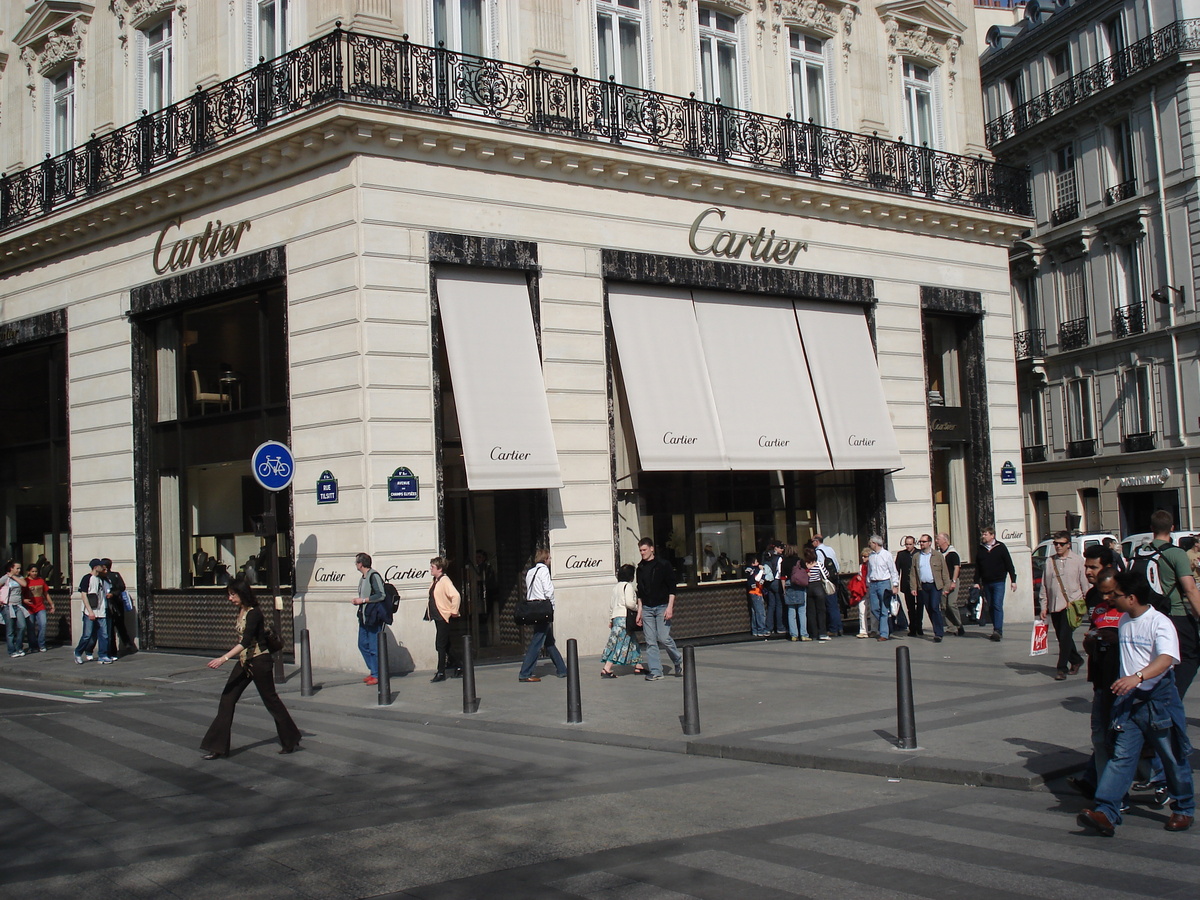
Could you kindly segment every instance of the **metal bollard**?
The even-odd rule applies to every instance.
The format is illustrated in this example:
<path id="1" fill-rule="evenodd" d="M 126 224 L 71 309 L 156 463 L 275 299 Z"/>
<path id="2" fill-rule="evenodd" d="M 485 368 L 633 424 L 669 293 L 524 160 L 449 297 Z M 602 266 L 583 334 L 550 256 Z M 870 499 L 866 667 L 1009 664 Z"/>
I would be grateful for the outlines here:
<path id="1" fill-rule="evenodd" d="M 382 706 L 390 705 L 391 701 L 390 680 L 390 668 L 388 660 L 387 643 L 387 627 L 382 627 L 377 635 L 378 669 L 378 698 L 377 705 Z"/>
<path id="2" fill-rule="evenodd" d="M 917 745 L 909 647 L 901 645 L 896 649 L 898 738 L 897 745 L 899 749 L 916 749 Z"/>
<path id="3" fill-rule="evenodd" d="M 300 680 L 302 697 L 309 697 L 313 696 L 312 670 L 311 665 L 310 638 L 308 629 L 303 629 L 300 634 Z"/>
<path id="4" fill-rule="evenodd" d="M 476 694 L 474 666 L 472 645 L 470 635 L 464 635 L 462 639 L 462 660 L 461 667 L 462 671 L 463 709 L 464 714 L 473 714 L 478 712 L 480 700 Z"/>
<path id="5" fill-rule="evenodd" d="M 696 735 L 701 733 L 698 703 L 698 690 L 695 666 L 695 652 L 693 646 L 685 646 L 683 650 L 684 668 L 684 701 L 683 732 L 687 735 Z"/>
<path id="6" fill-rule="evenodd" d="M 576 639 L 568 639 L 567 644 L 567 723 L 572 724 L 582 723 L 581 696 L 577 643 Z"/>

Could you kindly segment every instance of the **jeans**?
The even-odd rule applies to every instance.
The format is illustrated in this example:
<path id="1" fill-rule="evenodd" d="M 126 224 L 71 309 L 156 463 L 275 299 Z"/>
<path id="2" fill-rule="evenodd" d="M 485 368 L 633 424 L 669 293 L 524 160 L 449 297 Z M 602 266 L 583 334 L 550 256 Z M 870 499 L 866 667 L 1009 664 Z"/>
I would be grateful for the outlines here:
<path id="1" fill-rule="evenodd" d="M 21 651 L 26 628 L 26 615 L 23 608 L 5 603 L 2 607 L 5 624 L 7 650 L 10 655 Z"/>
<path id="2" fill-rule="evenodd" d="M 663 675 L 662 666 L 659 648 L 660 641 L 665 648 L 674 666 L 682 666 L 682 656 L 670 635 L 670 622 L 665 619 L 666 605 L 659 606 L 642 606 L 643 633 L 647 644 L 646 655 L 647 666 L 651 675 Z"/>
<path id="3" fill-rule="evenodd" d="M 44 608 L 37 612 L 28 614 L 29 623 L 28 627 L 29 633 L 28 640 L 31 651 L 42 651 L 46 649 L 45 638 L 46 640 L 47 613 Z"/>
<path id="4" fill-rule="evenodd" d="M 785 603 L 788 633 L 792 637 L 808 637 L 807 620 L 807 589 L 789 586 L 785 587 Z"/>
<path id="5" fill-rule="evenodd" d="M 766 616 L 763 596 L 760 594 L 748 593 L 751 612 L 751 630 L 753 635 L 762 635 L 768 632 L 766 621 Z"/>
<path id="6" fill-rule="evenodd" d="M 981 583 L 981 594 L 987 606 L 993 625 L 993 629 L 996 634 L 1003 635 L 1003 607 L 1007 586 L 1007 581 Z"/>
<path id="7" fill-rule="evenodd" d="M 361 621 L 359 623 L 358 647 L 371 676 L 378 677 L 379 673 L 378 656 L 378 636 L 381 629 L 381 625 L 370 626 Z"/>
<path id="8" fill-rule="evenodd" d="M 82 634 L 74 652 L 77 656 L 89 653 L 95 646 L 98 660 L 107 658 L 108 636 L 108 626 L 107 619 L 102 616 L 91 618 L 85 614 L 82 618 Z"/>
<path id="9" fill-rule="evenodd" d="M 891 593 L 891 582 L 886 580 L 871 581 L 869 585 L 870 609 L 871 613 L 878 619 L 878 631 L 880 638 L 887 638 L 889 634 L 889 624 Z"/>
<path id="10" fill-rule="evenodd" d="M 1120 808 L 1121 800 L 1132 784 L 1143 745 L 1150 742 L 1163 766 L 1168 793 L 1173 798 L 1172 809 L 1181 815 L 1192 816 L 1195 811 L 1194 786 L 1190 761 L 1191 747 L 1186 735 L 1175 726 L 1159 727 L 1164 723 L 1152 721 L 1154 703 L 1133 701 L 1130 712 L 1122 721 L 1122 730 L 1115 732 L 1111 757 L 1101 774 L 1096 792 L 1095 810 L 1102 813 L 1114 824 L 1121 823 Z M 1167 684 L 1157 684 L 1151 693 L 1157 696 L 1166 696 L 1165 705 L 1175 713 L 1175 720 L 1183 719 L 1182 705 L 1172 679 Z"/>
<path id="11" fill-rule="evenodd" d="M 1194 678 L 1200 665 L 1200 624 L 1195 617 L 1185 616 L 1170 616 L 1178 634 L 1180 647 L 1180 662 L 1174 669 L 1177 690 L 1181 699 L 1185 697 L 1188 689 Z"/>
<path id="12" fill-rule="evenodd" d="M 556 669 L 556 673 L 561 676 L 566 674 L 567 668 L 563 659 L 555 644 L 552 622 L 547 620 L 537 622 L 532 626 L 533 631 L 519 675 L 521 679 L 533 677 L 536 665 L 544 645 Z"/>
<path id="13" fill-rule="evenodd" d="M 841 636 L 844 632 L 844 628 L 839 599 L 836 591 L 825 595 L 826 615 L 828 622 L 828 630 L 830 634 Z"/>
<path id="14" fill-rule="evenodd" d="M 833 630 L 829 624 L 827 608 L 827 597 L 820 583 L 810 583 L 807 593 L 806 602 L 807 633 L 810 638 L 818 639 L 826 634 L 827 630 Z M 833 602 L 836 606 L 836 595 Z"/>
<path id="15" fill-rule="evenodd" d="M 1067 612 L 1065 609 L 1058 612 L 1049 613 L 1059 647 L 1057 666 L 1059 672 L 1066 673 L 1071 665 L 1081 665 L 1083 660 L 1074 643 L 1073 634 L 1074 629 L 1070 625 L 1067 618 Z"/>
<path id="16" fill-rule="evenodd" d="M 918 590 L 918 597 L 919 607 L 924 608 L 928 613 L 935 637 L 940 638 L 944 636 L 945 628 L 941 608 L 942 593 L 937 588 L 935 583 L 921 583 Z"/>
<path id="17" fill-rule="evenodd" d="M 785 624 L 783 606 L 783 590 L 781 584 L 778 580 L 764 584 L 764 598 L 766 602 L 766 613 L 767 631 L 779 633 L 785 630 Z"/>

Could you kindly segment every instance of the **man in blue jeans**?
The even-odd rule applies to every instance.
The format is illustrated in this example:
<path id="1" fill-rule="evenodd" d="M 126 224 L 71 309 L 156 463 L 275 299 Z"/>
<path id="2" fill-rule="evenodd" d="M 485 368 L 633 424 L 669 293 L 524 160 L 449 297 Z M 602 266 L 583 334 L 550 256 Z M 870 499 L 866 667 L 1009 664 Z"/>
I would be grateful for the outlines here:
<path id="1" fill-rule="evenodd" d="M 980 589 L 990 613 L 993 625 L 992 641 L 1001 641 L 1003 634 L 1003 604 L 1009 580 L 1014 591 L 1017 583 L 1016 570 L 1006 545 L 996 539 L 995 526 L 986 526 L 981 531 L 981 542 L 976 554 L 976 580 L 975 587 Z"/>
<path id="2" fill-rule="evenodd" d="M 355 566 L 361 575 L 357 595 L 353 600 L 357 614 L 359 626 L 358 646 L 369 674 L 362 680 L 369 685 L 378 685 L 379 668 L 378 663 L 378 636 L 383 626 L 381 622 L 373 620 L 368 622 L 366 614 L 366 604 L 382 603 L 386 597 L 382 576 L 372 568 L 372 557 L 363 551 L 355 555 Z"/>
<path id="3" fill-rule="evenodd" d="M 646 681 L 657 681 L 663 679 L 663 670 L 658 644 L 663 643 L 674 666 L 674 674 L 678 677 L 682 675 L 682 657 L 670 635 L 670 628 L 675 600 L 676 578 L 674 567 L 665 560 L 656 558 L 654 541 L 644 536 L 639 542 L 639 550 L 642 560 L 638 565 L 636 576 L 638 605 L 637 624 L 642 627 L 647 646 L 646 656 L 648 670 Z"/>
<path id="4" fill-rule="evenodd" d="M 1174 833 L 1189 829 L 1194 821 L 1195 801 L 1186 718 L 1171 669 L 1180 662 L 1179 637 L 1170 619 L 1149 605 L 1150 586 L 1141 572 L 1127 571 L 1102 580 L 1098 586 L 1106 603 L 1123 613 L 1117 628 L 1121 675 L 1110 688 L 1116 698 L 1111 709 L 1111 728 L 1115 735 L 1112 753 L 1101 774 L 1095 793 L 1096 807 L 1079 812 L 1077 822 L 1110 838 L 1121 821 L 1121 801 L 1131 787 L 1144 743 L 1150 742 L 1163 766 L 1173 811 L 1163 829 Z"/>
<path id="5" fill-rule="evenodd" d="M 108 582 L 104 580 L 105 570 L 102 559 L 95 558 L 89 562 L 90 573 L 83 578 L 80 585 L 80 593 L 82 597 L 82 630 L 80 639 L 74 651 L 74 659 L 77 665 L 91 659 L 90 652 L 95 646 L 96 658 L 100 664 L 111 664 L 116 660 L 108 655 L 108 630 L 106 597 L 109 590 Z"/>

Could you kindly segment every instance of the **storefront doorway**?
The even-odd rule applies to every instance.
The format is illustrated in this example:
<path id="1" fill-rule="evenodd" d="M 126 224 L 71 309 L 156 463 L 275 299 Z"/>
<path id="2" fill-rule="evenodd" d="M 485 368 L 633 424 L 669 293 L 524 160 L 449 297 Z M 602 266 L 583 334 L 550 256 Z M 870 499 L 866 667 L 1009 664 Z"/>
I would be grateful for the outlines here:
<path id="1" fill-rule="evenodd" d="M 544 541 L 546 517 L 546 495 L 544 491 L 504 491 L 474 492 L 467 490 L 447 491 L 445 503 L 445 547 L 450 559 L 450 575 L 462 593 L 462 614 L 458 624 L 459 634 L 469 634 L 480 659 L 514 658 L 524 651 L 525 637 L 513 622 L 512 615 L 515 602 L 523 597 L 525 572 L 532 563 L 535 550 Z"/>
<path id="2" fill-rule="evenodd" d="M 1163 509 L 1171 513 L 1178 528 L 1180 521 L 1179 497 L 1177 490 L 1137 491 L 1119 493 L 1119 503 L 1121 536 L 1150 531 L 1150 517 L 1157 509 Z"/>

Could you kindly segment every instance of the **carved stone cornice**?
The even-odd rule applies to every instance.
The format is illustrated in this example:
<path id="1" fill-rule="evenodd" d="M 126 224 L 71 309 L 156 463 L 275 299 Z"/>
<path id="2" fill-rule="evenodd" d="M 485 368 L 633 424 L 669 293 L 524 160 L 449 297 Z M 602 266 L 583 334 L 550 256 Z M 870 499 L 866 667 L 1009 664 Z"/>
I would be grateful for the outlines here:
<path id="1" fill-rule="evenodd" d="M 952 93 L 958 77 L 958 58 L 967 26 L 949 13 L 948 5 L 937 0 L 897 0 L 897 2 L 885 3 L 878 8 L 887 37 L 889 78 L 893 81 L 902 58 L 912 59 L 944 70 L 947 90 Z"/>
<path id="2" fill-rule="evenodd" d="M 27 8 L 28 18 L 14 39 L 14 43 L 21 47 L 20 57 L 25 64 L 28 76 L 28 88 L 36 97 L 37 79 L 48 76 L 68 62 L 74 62 L 77 82 L 81 88 L 85 85 L 85 66 L 84 41 L 94 7 L 91 3 L 75 2 L 62 2 L 52 3 L 42 0 Z"/>
<path id="3" fill-rule="evenodd" d="M 138 29 L 155 19 L 173 10 L 183 17 L 186 12 L 186 4 L 174 0 L 110 0 L 110 8 L 117 18 L 119 27 L 123 29 L 127 26 Z"/>

